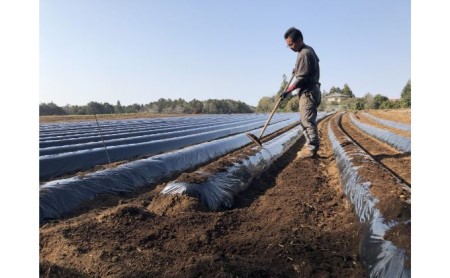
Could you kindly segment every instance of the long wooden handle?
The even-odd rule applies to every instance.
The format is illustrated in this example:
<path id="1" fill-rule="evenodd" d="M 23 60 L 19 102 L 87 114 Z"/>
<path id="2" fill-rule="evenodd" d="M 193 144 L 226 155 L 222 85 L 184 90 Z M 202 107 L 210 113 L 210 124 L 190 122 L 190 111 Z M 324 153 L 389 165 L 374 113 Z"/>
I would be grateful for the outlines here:
<path id="1" fill-rule="evenodd" d="M 279 98 L 276 104 L 264 126 L 260 133 L 259 138 L 260 140 L 269 123 L 278 107 L 281 101 L 281 98 Z"/>
<path id="2" fill-rule="evenodd" d="M 262 136 L 268 125 L 274 114 L 278 108 L 279 104 L 280 104 L 282 99 L 280 97 L 274 107 L 269 117 L 260 133 L 259 137 L 257 138 L 261 139 Z M 287 84 L 283 91 L 283 93 L 287 89 L 289 85 L 292 81 L 294 77 L 294 75 L 293 73 L 290 80 Z"/>

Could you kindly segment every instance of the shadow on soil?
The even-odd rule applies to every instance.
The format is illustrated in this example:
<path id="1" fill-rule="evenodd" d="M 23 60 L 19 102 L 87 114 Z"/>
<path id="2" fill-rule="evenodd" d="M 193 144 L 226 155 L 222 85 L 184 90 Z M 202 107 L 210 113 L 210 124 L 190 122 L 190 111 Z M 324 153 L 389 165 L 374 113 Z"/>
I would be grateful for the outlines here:
<path id="1" fill-rule="evenodd" d="M 393 154 L 384 154 L 374 155 L 373 158 L 378 161 L 380 160 L 389 158 L 400 159 L 408 157 L 412 156 L 411 155 L 411 153 L 409 152 L 405 153 L 400 153 L 392 155 Z"/>
<path id="2" fill-rule="evenodd" d="M 85 278 L 90 277 L 85 274 L 79 272 L 73 269 L 59 266 L 54 264 L 48 263 L 40 263 L 39 268 L 39 277 L 76 277 Z"/>

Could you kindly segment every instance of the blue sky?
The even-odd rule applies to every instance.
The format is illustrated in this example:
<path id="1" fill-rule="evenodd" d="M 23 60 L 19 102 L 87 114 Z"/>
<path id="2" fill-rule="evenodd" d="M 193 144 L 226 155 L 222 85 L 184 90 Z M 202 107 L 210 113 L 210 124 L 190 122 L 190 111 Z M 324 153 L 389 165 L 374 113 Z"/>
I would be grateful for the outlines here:
<path id="1" fill-rule="evenodd" d="M 278 90 L 284 73 L 289 76 L 297 55 L 285 46 L 283 35 L 289 27 L 295 26 L 303 32 L 305 43 L 313 47 L 320 58 L 322 90 L 328 90 L 333 86 L 342 87 L 346 82 L 357 96 L 362 97 L 367 93 L 382 94 L 391 98 L 399 98 L 403 87 L 411 76 L 411 2 L 406 0 L 390 1 L 331 0 L 305 1 L 207 1 L 95 0 L 59 1 L 41 0 L 39 8 L 39 69 L 40 75 L 39 102 L 53 102 L 59 105 L 84 105 L 91 101 L 116 103 L 119 99 L 123 106 L 135 103 L 143 104 L 163 98 L 182 98 L 188 101 L 194 99 L 205 100 L 209 98 L 239 100 L 256 106 L 261 97 L 274 95 Z"/>
<path id="2" fill-rule="evenodd" d="M 13 198 L 4 198 L 0 205 L 3 223 L 11 223 L 15 228 L 2 230 L 1 245 L 9 253 L 1 273 L 28 277 L 36 274 L 39 257 L 38 217 L 29 209 L 39 207 L 39 194 L 35 179 L 39 174 L 38 156 L 39 152 L 39 102 L 52 100 L 58 104 L 85 104 L 89 101 L 133 103 L 145 103 L 160 97 L 219 98 L 223 86 L 234 86 L 225 97 L 237 99 L 258 99 L 277 90 L 283 73 L 289 74 L 296 55 L 284 47 L 282 34 L 292 24 L 303 31 L 306 42 L 315 48 L 321 59 L 323 90 L 348 83 L 357 96 L 370 92 L 396 91 L 392 95 L 397 96 L 412 73 L 412 179 L 414 184 L 413 219 L 413 273 L 418 277 L 438 277 L 448 273 L 446 251 L 450 248 L 446 223 L 449 193 L 446 158 L 450 157 L 446 125 L 442 124 L 448 118 L 449 94 L 447 88 L 450 41 L 446 36 L 450 18 L 447 0 L 412 1 L 412 19 L 408 11 L 411 2 L 402 0 L 384 1 L 276 1 L 243 6 L 237 2 L 223 1 L 213 7 L 207 2 L 189 1 L 191 5 L 182 5 L 169 0 L 154 1 L 122 0 L 129 6 L 122 6 L 116 1 L 91 0 L 90 7 L 87 1 L 14 0 L 0 2 L 0 89 L 4 106 L 0 109 L 3 132 L 3 172 L 4 194 Z M 222 33 L 223 40 L 209 30 L 211 26 Z M 187 58 L 178 63 L 173 58 L 181 59 L 185 53 Z M 192 83 L 199 83 L 198 88 L 190 89 Z"/>

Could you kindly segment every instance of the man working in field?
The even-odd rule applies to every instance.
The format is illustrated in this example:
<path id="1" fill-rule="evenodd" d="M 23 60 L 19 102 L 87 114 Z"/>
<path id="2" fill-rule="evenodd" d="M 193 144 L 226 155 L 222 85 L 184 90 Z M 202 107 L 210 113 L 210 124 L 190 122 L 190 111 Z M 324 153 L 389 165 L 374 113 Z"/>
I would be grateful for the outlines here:
<path id="1" fill-rule="evenodd" d="M 319 139 L 316 121 L 317 115 L 317 109 L 321 101 L 320 85 L 319 80 L 320 76 L 319 59 L 312 47 L 303 43 L 303 36 L 300 30 L 293 27 L 286 31 L 284 37 L 288 47 L 293 51 L 298 53 L 297 59 L 293 72 L 296 78 L 290 87 L 280 95 L 281 99 L 285 98 L 294 90 L 299 89 L 298 93 L 299 97 L 299 107 L 301 118 L 301 123 L 306 140 L 305 145 L 296 157 L 301 159 L 316 156 L 319 146 Z"/>

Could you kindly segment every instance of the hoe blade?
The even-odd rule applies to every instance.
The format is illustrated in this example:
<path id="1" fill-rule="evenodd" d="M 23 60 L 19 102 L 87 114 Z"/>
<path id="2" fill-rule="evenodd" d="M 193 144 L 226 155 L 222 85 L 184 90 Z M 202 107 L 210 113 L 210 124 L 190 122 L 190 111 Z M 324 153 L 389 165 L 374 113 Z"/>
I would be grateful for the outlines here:
<path id="1" fill-rule="evenodd" d="M 248 137 L 256 144 L 261 147 L 262 147 L 262 144 L 259 138 L 257 138 L 254 134 L 250 133 L 246 133 L 247 137 Z"/>

